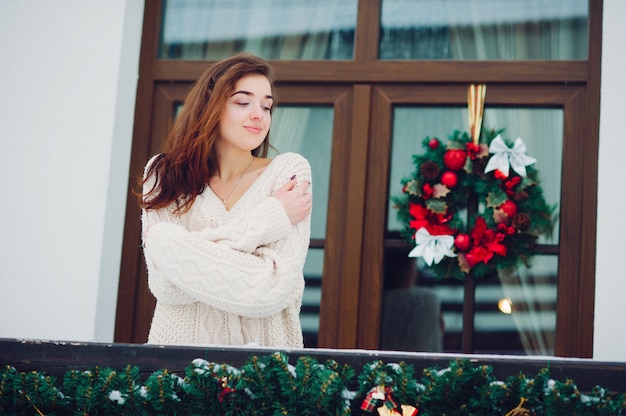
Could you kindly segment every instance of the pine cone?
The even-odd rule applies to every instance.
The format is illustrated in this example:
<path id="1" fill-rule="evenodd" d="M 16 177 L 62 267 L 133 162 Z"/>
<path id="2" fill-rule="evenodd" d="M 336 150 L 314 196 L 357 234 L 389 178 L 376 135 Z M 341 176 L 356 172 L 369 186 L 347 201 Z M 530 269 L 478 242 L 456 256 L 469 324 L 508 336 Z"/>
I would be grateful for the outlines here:
<path id="1" fill-rule="evenodd" d="M 481 158 L 476 158 L 473 162 L 473 173 L 479 176 L 483 177 L 485 176 L 484 171 L 486 166 L 487 166 L 489 159 L 488 157 L 479 157 Z"/>
<path id="2" fill-rule="evenodd" d="M 511 220 L 511 226 L 520 231 L 524 231 L 528 229 L 530 226 L 531 222 L 530 215 L 526 213 L 516 213 Z"/>
<path id="3" fill-rule="evenodd" d="M 522 190 L 523 191 L 516 192 L 513 196 L 513 200 L 516 202 L 520 202 L 529 198 L 529 196 L 527 192 Z"/>
<path id="4" fill-rule="evenodd" d="M 420 172 L 423 178 L 427 182 L 434 181 L 439 177 L 440 169 L 436 162 L 430 161 L 426 161 L 420 165 Z"/>

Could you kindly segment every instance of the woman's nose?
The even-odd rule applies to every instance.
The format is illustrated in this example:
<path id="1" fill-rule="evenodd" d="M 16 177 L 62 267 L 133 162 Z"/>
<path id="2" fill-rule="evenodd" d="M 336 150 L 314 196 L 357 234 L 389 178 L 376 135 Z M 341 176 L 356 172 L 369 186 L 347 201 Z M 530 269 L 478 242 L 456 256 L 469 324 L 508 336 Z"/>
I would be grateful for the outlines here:
<path id="1" fill-rule="evenodd" d="M 253 107 L 251 114 L 251 118 L 255 120 L 261 119 L 264 116 L 263 109 L 255 106 L 256 107 Z"/>

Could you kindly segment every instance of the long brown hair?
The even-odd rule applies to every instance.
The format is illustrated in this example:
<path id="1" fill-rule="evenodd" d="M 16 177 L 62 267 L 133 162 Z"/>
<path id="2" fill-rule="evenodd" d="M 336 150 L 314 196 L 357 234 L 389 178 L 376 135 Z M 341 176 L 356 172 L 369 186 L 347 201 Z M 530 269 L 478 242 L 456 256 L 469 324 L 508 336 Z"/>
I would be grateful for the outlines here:
<path id="1" fill-rule="evenodd" d="M 148 169 L 141 183 L 142 187 L 149 178 L 153 177 L 154 185 L 150 191 L 140 196 L 140 206 L 145 209 L 156 209 L 163 208 L 174 202 L 178 205 L 175 212 L 181 214 L 189 210 L 198 195 L 204 191 L 210 177 L 216 173 L 217 159 L 214 143 L 218 136 L 220 117 L 228 99 L 235 91 L 235 86 L 238 80 L 249 74 L 262 74 L 269 80 L 275 102 L 273 72 L 268 62 L 249 53 L 241 53 L 216 63 L 207 69 L 196 82 L 187 96 L 182 109 L 176 120 L 167 140 L 167 151 L 158 155 Z M 266 157 L 270 146 L 268 134 L 260 146 L 252 151 L 253 156 Z"/>

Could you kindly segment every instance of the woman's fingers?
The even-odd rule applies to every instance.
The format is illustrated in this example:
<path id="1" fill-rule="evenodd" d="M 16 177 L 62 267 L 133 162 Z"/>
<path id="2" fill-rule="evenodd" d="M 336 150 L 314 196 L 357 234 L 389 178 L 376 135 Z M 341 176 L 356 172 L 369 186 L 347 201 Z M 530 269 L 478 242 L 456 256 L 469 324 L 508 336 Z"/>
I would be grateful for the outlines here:
<path id="1" fill-rule="evenodd" d="M 305 219 L 310 213 L 312 205 L 312 195 L 308 191 L 310 184 L 308 181 L 298 185 L 296 183 L 295 176 L 292 179 L 276 191 L 274 195 L 282 204 L 289 218 L 291 223 L 295 225 Z"/>

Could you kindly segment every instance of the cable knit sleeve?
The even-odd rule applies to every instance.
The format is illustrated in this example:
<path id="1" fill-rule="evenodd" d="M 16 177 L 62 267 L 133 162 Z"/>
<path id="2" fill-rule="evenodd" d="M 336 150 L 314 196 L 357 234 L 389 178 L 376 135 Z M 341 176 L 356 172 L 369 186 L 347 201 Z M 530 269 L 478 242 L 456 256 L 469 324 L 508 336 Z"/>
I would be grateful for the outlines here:
<path id="1" fill-rule="evenodd" d="M 237 250 L 249 253 L 253 253 L 258 247 L 286 238 L 291 229 L 291 223 L 281 203 L 275 197 L 269 197 L 256 206 L 254 210 L 248 212 L 247 215 L 238 217 L 223 225 L 215 228 L 208 227 L 194 234 L 205 240 L 216 242 Z"/>
<path id="2" fill-rule="evenodd" d="M 288 231 L 280 230 L 288 219 L 281 204 L 274 197 L 269 197 L 253 209 L 263 214 L 251 216 L 260 222 L 252 221 L 249 229 L 234 228 L 227 234 L 228 227 L 223 227 L 219 231 L 191 232 L 182 226 L 168 221 L 158 222 L 152 225 L 146 237 L 144 253 L 150 267 L 158 269 L 169 283 L 195 300 L 208 304 L 224 311 L 246 317 L 265 317 L 275 315 L 301 297 L 304 284 L 302 271 L 310 239 L 310 216 L 295 226 L 288 225 Z M 299 157 L 289 157 L 283 169 L 289 167 L 290 161 L 296 161 L 289 171 L 300 170 L 302 180 L 310 180 L 310 167 L 305 158 Z M 256 243 L 242 242 L 236 233 L 256 235 Z M 273 178 L 272 189 L 282 186 L 281 179 L 287 173 L 280 171 L 280 177 Z M 254 248 L 251 247 L 264 239 L 269 242 Z M 284 233 L 284 238 L 275 239 Z M 221 238 L 214 237 L 221 232 Z"/>
<path id="3" fill-rule="evenodd" d="M 153 295 L 160 301 L 169 304 L 179 305 L 188 304 L 196 302 L 194 298 L 162 277 L 162 273 L 159 267 L 145 251 L 146 237 L 149 229 L 154 225 L 161 222 L 171 222 L 176 223 L 180 221 L 179 217 L 173 214 L 173 208 L 168 208 L 164 209 L 147 211 L 142 209 L 141 219 L 142 231 L 142 240 L 144 248 L 144 257 L 148 270 L 148 282 L 149 288 Z M 155 182 L 154 178 L 148 178 L 143 187 L 143 194 L 145 195 L 153 189 Z M 147 163 L 144 170 L 144 179 L 147 171 L 158 155 L 154 155 Z"/>

